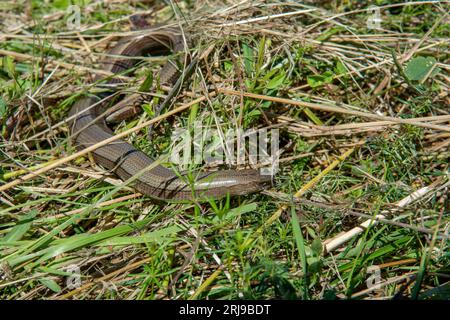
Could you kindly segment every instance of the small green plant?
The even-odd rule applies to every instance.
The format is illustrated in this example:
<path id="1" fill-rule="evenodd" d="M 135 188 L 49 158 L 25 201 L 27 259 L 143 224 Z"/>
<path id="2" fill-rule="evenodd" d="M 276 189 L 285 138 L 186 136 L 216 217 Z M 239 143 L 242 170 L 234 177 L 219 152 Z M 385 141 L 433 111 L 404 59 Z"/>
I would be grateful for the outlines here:
<path id="1" fill-rule="evenodd" d="M 436 58 L 432 57 L 426 57 L 420 56 L 412 59 L 408 62 L 405 69 L 405 73 L 409 80 L 414 81 L 421 83 L 425 82 L 429 78 L 434 76 L 440 72 L 440 70 L 437 66 Z"/>

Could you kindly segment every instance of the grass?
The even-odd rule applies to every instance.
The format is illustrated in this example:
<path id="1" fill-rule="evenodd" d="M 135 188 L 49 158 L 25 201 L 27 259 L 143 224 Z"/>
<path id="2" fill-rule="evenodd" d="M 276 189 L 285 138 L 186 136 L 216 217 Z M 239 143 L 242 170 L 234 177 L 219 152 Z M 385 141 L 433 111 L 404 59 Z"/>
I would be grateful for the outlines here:
<path id="1" fill-rule="evenodd" d="M 37 170 L 42 172 L 0 192 L 0 299 L 420 299 L 449 299 L 448 238 L 449 215 L 448 186 L 449 132 L 448 3 L 423 1 L 412 4 L 377 1 L 382 18 L 380 30 L 367 29 L 367 8 L 354 1 L 323 1 L 317 4 L 222 1 L 181 1 L 175 2 L 34 0 L 30 1 L 3 1 L 0 5 L 0 188 Z M 194 130 L 196 121 L 213 125 L 220 123 L 221 130 L 277 127 L 280 131 L 281 162 L 273 187 L 260 193 L 201 203 L 157 203 L 137 192 L 91 161 L 87 154 L 72 161 L 63 160 L 75 153 L 64 120 L 73 101 L 93 89 L 93 77 L 101 72 L 98 64 L 113 36 L 120 37 L 129 31 L 128 15 L 138 12 L 150 12 L 148 19 L 151 24 L 180 22 L 193 39 L 192 54 L 202 58 L 192 76 L 185 84 L 174 105 L 164 109 L 150 143 L 145 129 L 129 134 L 127 140 L 154 158 L 169 153 L 173 128 Z M 115 125 L 116 134 L 153 119 L 152 111 L 169 89 L 158 85 L 158 72 L 165 58 L 146 58 L 123 88 L 129 93 L 150 88 L 141 116 Z M 67 8 L 71 3 L 81 6 L 81 32 L 67 30 Z M 175 116 L 166 116 L 181 106 L 187 106 Z M 359 228 L 360 224 L 380 216 L 365 228 Z M 59 165 L 49 170 L 47 166 L 57 161 Z M 425 63 L 432 60 L 433 71 Z"/>

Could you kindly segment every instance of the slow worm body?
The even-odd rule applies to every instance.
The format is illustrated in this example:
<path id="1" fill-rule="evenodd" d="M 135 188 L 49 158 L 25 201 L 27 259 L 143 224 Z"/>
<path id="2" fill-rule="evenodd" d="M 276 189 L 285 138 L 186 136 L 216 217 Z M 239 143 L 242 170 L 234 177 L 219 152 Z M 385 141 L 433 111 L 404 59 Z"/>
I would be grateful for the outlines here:
<path id="1" fill-rule="evenodd" d="M 98 148 L 92 152 L 93 159 L 99 164 L 112 171 L 124 181 L 136 175 L 132 185 L 136 190 L 155 199 L 166 200 L 177 200 L 219 198 L 228 194 L 233 195 L 243 195 L 261 190 L 264 186 L 269 185 L 272 177 L 260 175 L 259 171 L 251 169 L 241 170 L 225 170 L 210 172 L 205 172 L 192 175 L 194 179 L 190 181 L 163 166 L 155 164 L 151 158 L 124 140 L 117 141 Z M 132 57 L 171 52 L 176 55 L 187 51 L 185 42 L 178 29 L 168 28 L 149 32 L 144 35 L 121 40 L 108 53 L 109 58 L 103 60 L 103 68 L 115 74 L 123 73 L 133 67 L 136 63 L 136 59 L 129 59 Z M 105 112 L 105 104 L 92 107 L 99 99 L 98 97 L 85 97 L 78 100 L 70 110 L 69 115 L 72 119 L 69 123 L 73 143 L 78 149 L 82 149 L 111 137 L 114 133 L 107 125 L 104 117 L 99 116 Z M 163 67 L 160 74 L 160 82 L 164 84 L 173 84 L 180 75 L 175 61 L 170 60 Z M 103 81 L 109 86 L 113 86 L 121 81 L 115 78 Z M 151 167 L 146 171 L 141 169 Z"/>

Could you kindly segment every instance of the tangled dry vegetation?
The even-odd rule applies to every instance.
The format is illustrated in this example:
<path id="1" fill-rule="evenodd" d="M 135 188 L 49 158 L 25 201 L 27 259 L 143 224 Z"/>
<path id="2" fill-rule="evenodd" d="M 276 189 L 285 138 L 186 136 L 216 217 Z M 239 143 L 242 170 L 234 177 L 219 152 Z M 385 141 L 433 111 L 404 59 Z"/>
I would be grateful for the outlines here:
<path id="1" fill-rule="evenodd" d="M 448 167 L 450 136 L 448 57 L 448 3 L 428 1 L 381 5 L 381 28 L 367 29 L 367 5 L 348 1 L 292 2 L 248 1 L 72 1 L 81 7 L 81 30 L 67 30 L 69 1 L 32 1 L 1 1 L 0 6 L 0 104 L 1 134 L 0 251 L 0 298 L 9 299 L 75 298 L 80 299 L 142 299 L 231 298 L 335 299 L 448 298 Z M 192 127 L 194 118 L 228 128 L 280 128 L 280 169 L 271 188 L 258 194 L 200 204 L 157 203 L 133 191 L 85 156 L 67 162 L 67 157 L 74 153 L 64 120 L 71 105 L 80 95 L 97 90 L 91 83 L 95 75 L 104 74 L 98 65 L 106 50 L 121 37 L 142 31 L 130 31 L 129 16 L 143 13 L 152 25 L 178 24 L 193 41 L 191 54 L 199 58 L 198 66 L 172 106 L 163 111 L 152 141 L 148 141 L 144 130 L 131 134 L 127 140 L 156 158 L 170 149 L 170 135 L 174 127 Z M 115 132 L 121 132 L 153 118 L 152 110 L 171 88 L 157 86 L 158 72 L 166 57 L 146 57 L 133 76 L 128 76 L 123 92 L 138 92 L 150 73 L 154 80 L 139 118 L 118 124 Z M 200 98 L 199 102 L 173 117 L 164 116 L 170 111 Z"/>

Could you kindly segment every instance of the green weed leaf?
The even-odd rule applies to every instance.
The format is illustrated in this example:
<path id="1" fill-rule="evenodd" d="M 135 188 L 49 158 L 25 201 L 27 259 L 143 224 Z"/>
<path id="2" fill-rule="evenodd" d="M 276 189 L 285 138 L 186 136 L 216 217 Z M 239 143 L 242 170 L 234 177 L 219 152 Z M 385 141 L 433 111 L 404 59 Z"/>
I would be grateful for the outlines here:
<path id="1" fill-rule="evenodd" d="M 252 73 L 254 68 L 253 67 L 254 63 L 253 58 L 253 52 L 252 48 L 245 43 L 243 43 L 242 47 L 244 58 L 244 67 L 247 74 L 248 75 L 250 76 Z"/>
<path id="2" fill-rule="evenodd" d="M 71 1 L 69 0 L 55 0 L 53 5 L 57 8 L 60 9 L 67 9 L 68 7 L 71 3 Z"/>
<path id="3" fill-rule="evenodd" d="M 321 75 L 317 75 L 309 76 L 307 77 L 307 81 L 308 85 L 312 88 L 315 88 L 321 86 L 325 84 L 331 83 L 333 79 L 333 72 L 331 71 L 326 71 L 325 73 Z"/>
<path id="4" fill-rule="evenodd" d="M 319 238 L 315 238 L 312 243 L 311 246 L 312 251 L 313 251 L 316 256 L 320 256 L 322 252 L 323 248 L 322 242 L 321 242 Z"/>
<path id="5" fill-rule="evenodd" d="M 32 224 L 32 222 L 38 211 L 34 210 L 28 214 L 18 221 L 17 223 L 8 234 L 4 237 L 2 242 L 4 242 L 8 243 L 20 240 L 23 236 L 30 228 Z"/>
<path id="6" fill-rule="evenodd" d="M 409 61 L 405 69 L 405 73 L 409 80 L 414 81 L 423 81 L 430 76 L 432 76 L 438 73 L 439 69 L 435 67 L 436 61 L 435 57 L 425 57 L 419 56 Z"/>
<path id="7" fill-rule="evenodd" d="M 347 69 L 342 62 L 338 61 L 334 70 L 337 75 L 343 74 L 347 73 Z"/>
<path id="8" fill-rule="evenodd" d="M 7 108 L 6 104 L 2 98 L 1 96 L 0 99 L 0 119 L 4 118 L 6 116 L 7 112 Z"/>
<path id="9" fill-rule="evenodd" d="M 15 64 L 13 59 L 10 57 L 6 56 L 4 57 L 3 58 L 2 65 L 3 69 L 8 75 L 11 78 L 15 78 L 16 72 Z"/>
<path id="10" fill-rule="evenodd" d="M 148 90 L 152 87 L 153 81 L 153 76 L 152 72 L 149 72 L 146 78 L 142 84 L 141 85 L 139 89 L 140 92 L 145 92 L 150 91 Z"/>
<path id="11" fill-rule="evenodd" d="M 286 75 L 283 69 L 282 71 L 281 69 L 280 73 L 270 80 L 266 87 L 269 89 L 278 89 L 283 83 L 285 79 Z"/>
<path id="12" fill-rule="evenodd" d="M 58 293 L 62 291 L 61 287 L 57 284 L 54 280 L 46 278 L 42 278 L 38 281 L 46 287 L 53 291 L 53 292 Z"/>

